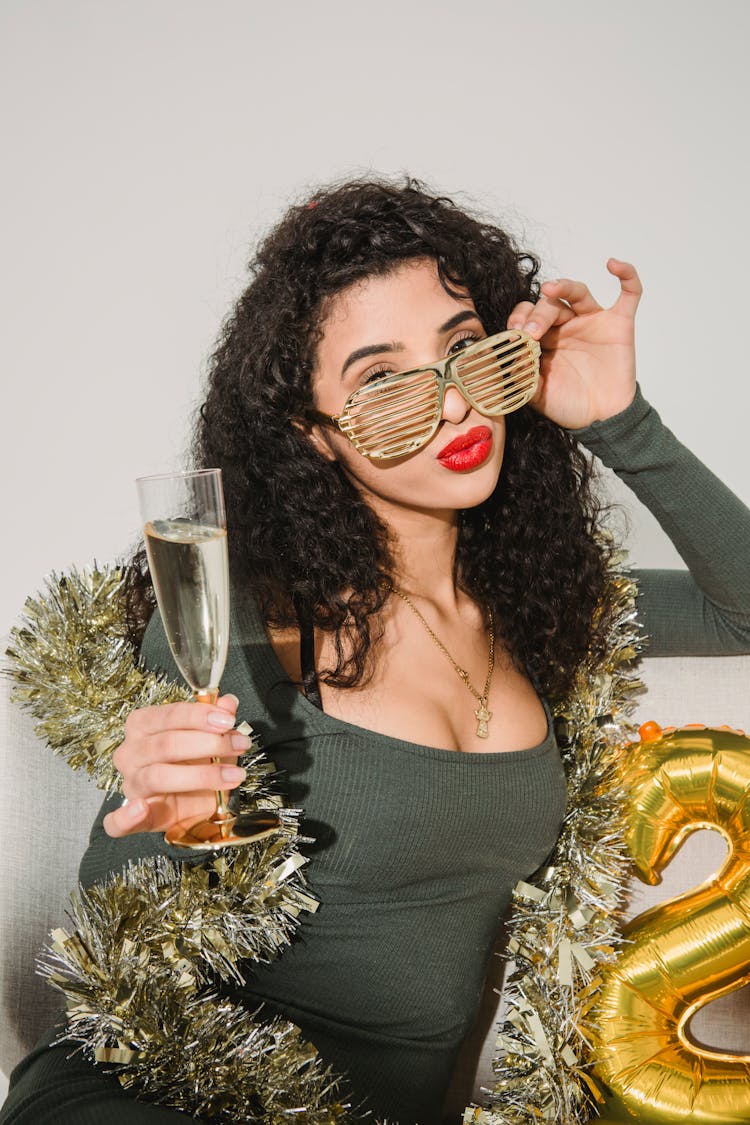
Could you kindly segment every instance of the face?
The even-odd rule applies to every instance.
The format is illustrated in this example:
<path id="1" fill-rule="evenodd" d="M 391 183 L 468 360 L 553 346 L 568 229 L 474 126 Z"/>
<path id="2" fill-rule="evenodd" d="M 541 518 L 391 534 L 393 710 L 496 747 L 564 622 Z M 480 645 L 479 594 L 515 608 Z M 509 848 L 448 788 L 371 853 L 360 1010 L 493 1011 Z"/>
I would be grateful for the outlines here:
<path id="1" fill-rule="evenodd" d="M 313 378 L 314 406 L 332 416 L 340 413 L 349 395 L 375 377 L 419 367 L 452 354 L 487 335 L 468 294 L 454 298 L 441 286 L 435 262 L 427 258 L 402 264 L 387 275 L 367 279 L 332 298 L 323 322 Z M 390 461 L 372 461 L 358 452 L 347 437 L 332 426 L 315 425 L 309 434 L 320 454 L 338 462 L 380 516 L 391 522 L 402 511 L 438 513 L 455 518 L 456 511 L 482 503 L 495 489 L 502 462 L 505 437 L 504 418 L 485 418 L 470 407 L 456 387 L 447 387 L 440 424 L 427 444 L 409 455 Z"/>

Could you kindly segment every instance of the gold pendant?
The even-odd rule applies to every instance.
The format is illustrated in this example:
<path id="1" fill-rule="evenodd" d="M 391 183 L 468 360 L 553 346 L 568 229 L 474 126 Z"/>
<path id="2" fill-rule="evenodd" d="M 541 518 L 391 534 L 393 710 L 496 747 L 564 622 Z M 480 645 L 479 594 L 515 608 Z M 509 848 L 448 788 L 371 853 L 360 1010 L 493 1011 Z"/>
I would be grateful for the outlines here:
<path id="1" fill-rule="evenodd" d="M 489 721 L 492 717 L 492 713 L 486 708 L 486 700 L 481 700 L 480 705 L 474 712 L 475 716 L 478 720 L 478 724 L 476 732 L 477 737 L 485 739 L 488 738 L 488 725 Z"/>

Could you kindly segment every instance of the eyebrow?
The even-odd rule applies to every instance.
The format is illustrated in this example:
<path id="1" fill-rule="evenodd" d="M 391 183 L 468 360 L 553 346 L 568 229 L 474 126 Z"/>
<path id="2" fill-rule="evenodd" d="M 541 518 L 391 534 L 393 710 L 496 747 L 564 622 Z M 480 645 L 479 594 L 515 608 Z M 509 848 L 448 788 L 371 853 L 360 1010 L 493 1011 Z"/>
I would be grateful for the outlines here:
<path id="1" fill-rule="evenodd" d="M 392 341 L 383 343 L 367 345 L 352 352 L 344 362 L 341 373 L 342 380 L 351 365 L 361 359 L 387 352 L 396 352 L 405 350 L 405 344 L 398 342 Z M 438 329 L 438 333 L 444 333 L 469 319 L 480 319 L 478 314 L 475 310 L 465 309 L 455 314 Z"/>

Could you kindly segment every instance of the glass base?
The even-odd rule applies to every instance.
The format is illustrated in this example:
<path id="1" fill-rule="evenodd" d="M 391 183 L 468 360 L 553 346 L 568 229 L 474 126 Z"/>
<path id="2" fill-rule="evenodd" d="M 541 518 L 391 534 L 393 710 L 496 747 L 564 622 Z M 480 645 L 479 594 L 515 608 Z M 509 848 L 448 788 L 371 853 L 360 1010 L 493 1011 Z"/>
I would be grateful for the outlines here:
<path id="1" fill-rule="evenodd" d="M 227 847 L 243 846 L 255 843 L 275 833 L 281 826 L 281 819 L 275 812 L 263 810 L 231 816 L 224 820 L 207 819 L 194 823 L 180 822 L 172 826 L 165 834 L 165 841 L 171 845 L 197 851 L 212 851 Z"/>

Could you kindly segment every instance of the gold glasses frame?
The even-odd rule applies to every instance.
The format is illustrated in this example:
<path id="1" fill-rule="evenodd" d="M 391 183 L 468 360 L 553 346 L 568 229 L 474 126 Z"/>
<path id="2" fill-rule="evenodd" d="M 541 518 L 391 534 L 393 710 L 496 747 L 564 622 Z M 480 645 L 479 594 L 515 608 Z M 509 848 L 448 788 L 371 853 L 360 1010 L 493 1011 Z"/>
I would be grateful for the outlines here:
<path id="1" fill-rule="evenodd" d="M 538 385 L 541 347 L 538 342 L 520 330 L 507 330 L 480 340 L 446 358 L 418 368 L 382 376 L 356 389 L 347 399 L 340 414 L 333 415 L 312 409 L 306 413 L 309 419 L 337 427 L 360 453 L 372 460 L 392 460 L 415 452 L 430 440 L 440 426 L 446 389 L 454 385 L 468 404 L 484 417 L 499 417 L 519 409 L 532 398 Z"/>

